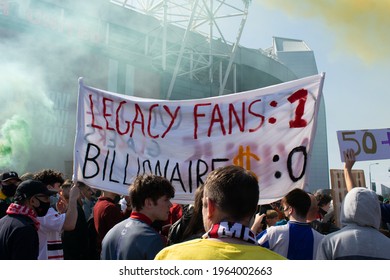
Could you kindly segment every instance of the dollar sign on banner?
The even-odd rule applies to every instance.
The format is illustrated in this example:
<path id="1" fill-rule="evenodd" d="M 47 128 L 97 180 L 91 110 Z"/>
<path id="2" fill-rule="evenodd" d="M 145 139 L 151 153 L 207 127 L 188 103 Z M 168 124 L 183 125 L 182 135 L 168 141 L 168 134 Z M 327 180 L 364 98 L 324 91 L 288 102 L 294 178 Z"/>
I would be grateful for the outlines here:
<path id="1" fill-rule="evenodd" d="M 260 161 L 260 157 L 259 157 L 255 154 L 251 153 L 250 148 L 250 146 L 246 146 L 245 153 L 244 151 L 244 147 L 240 145 L 239 147 L 238 154 L 234 157 L 233 162 L 233 164 L 244 168 L 249 171 L 251 171 L 251 158 L 253 158 L 258 161 Z M 243 160 L 246 159 L 245 161 Z"/>

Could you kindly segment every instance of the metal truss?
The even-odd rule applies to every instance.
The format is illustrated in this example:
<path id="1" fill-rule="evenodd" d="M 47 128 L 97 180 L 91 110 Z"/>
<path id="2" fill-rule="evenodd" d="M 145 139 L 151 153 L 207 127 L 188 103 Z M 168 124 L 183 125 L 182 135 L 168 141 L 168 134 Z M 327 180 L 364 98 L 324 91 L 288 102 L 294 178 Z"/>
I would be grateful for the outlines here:
<path id="1" fill-rule="evenodd" d="M 227 0 L 110 0 L 114 4 L 151 16 L 160 22 L 159 26 L 148 32 L 143 40 L 144 54 L 152 58 L 153 64 L 156 68 L 172 75 L 166 99 L 170 99 L 177 77 L 186 77 L 192 80 L 197 80 L 202 83 L 209 82 L 217 85 L 219 89 L 219 95 L 229 92 L 235 92 L 236 80 L 234 62 L 235 55 L 247 17 L 250 1 Z M 226 87 L 227 82 L 231 85 L 227 91 Z"/>

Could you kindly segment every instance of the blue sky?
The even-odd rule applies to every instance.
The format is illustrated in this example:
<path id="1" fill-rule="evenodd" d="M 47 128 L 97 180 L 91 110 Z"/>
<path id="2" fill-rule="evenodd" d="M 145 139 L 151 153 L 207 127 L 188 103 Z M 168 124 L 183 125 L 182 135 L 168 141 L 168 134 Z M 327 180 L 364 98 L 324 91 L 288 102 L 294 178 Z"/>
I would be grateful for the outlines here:
<path id="1" fill-rule="evenodd" d="M 343 165 L 340 159 L 336 130 L 343 130 L 380 129 L 390 127 L 390 91 L 387 87 L 387 83 L 390 77 L 390 57 L 387 49 L 390 42 L 390 35 L 383 31 L 385 26 L 389 26 L 389 17 L 381 15 L 383 10 L 387 15 L 390 8 L 390 0 L 364 0 L 365 4 L 358 0 L 320 1 L 314 1 L 261 0 L 251 2 L 248 18 L 241 39 L 240 44 L 245 47 L 266 49 L 272 45 L 272 36 L 304 40 L 314 52 L 316 58 L 318 71 L 326 73 L 323 92 L 326 109 L 329 157 L 329 168 L 334 169 L 341 169 Z M 380 164 L 371 166 L 372 181 L 390 182 L 390 160 L 356 162 L 355 168 L 365 170 L 366 182 L 368 182 L 370 164 L 378 162 Z M 331 4 L 322 14 L 321 5 L 326 1 Z M 339 8 L 348 10 L 349 14 L 337 13 Z M 365 11 L 367 2 L 375 7 Z M 293 2 L 300 6 L 295 9 L 289 6 Z"/>

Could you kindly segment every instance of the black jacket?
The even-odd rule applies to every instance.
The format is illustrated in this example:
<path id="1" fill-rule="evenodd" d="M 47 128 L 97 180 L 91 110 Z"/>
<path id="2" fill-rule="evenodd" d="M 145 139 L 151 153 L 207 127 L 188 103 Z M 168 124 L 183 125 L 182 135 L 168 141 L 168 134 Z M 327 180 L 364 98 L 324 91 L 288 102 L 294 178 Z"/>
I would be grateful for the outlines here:
<path id="1" fill-rule="evenodd" d="M 7 215 L 0 219 L 0 260 L 31 260 L 38 259 L 39 249 L 39 242 L 37 230 L 35 228 L 34 223 L 32 219 L 26 216 L 22 215 Z"/>

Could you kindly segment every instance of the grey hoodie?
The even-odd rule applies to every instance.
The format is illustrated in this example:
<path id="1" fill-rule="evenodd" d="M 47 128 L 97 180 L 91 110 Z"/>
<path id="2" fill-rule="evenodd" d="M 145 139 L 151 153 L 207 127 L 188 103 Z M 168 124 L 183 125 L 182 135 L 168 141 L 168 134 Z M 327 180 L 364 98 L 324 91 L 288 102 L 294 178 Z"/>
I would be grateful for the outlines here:
<path id="1" fill-rule="evenodd" d="M 381 216 L 379 201 L 375 192 L 364 188 L 353 188 L 346 196 L 342 204 L 341 209 L 340 221 L 343 226 L 342 229 L 326 236 L 320 244 L 317 253 L 317 259 L 390 259 L 390 239 L 384 235 L 379 231 Z"/>

